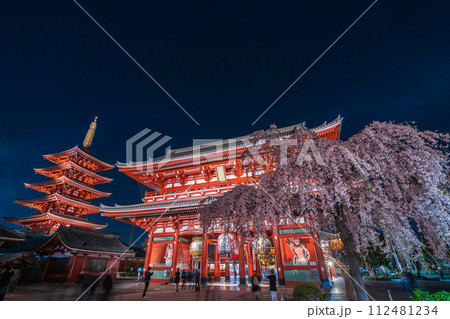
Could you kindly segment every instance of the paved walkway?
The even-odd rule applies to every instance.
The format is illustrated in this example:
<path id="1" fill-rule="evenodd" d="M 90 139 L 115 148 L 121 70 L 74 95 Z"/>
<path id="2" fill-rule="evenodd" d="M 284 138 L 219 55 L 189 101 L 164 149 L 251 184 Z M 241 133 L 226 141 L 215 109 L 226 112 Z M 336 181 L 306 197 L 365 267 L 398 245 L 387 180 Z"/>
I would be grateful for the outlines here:
<path id="1" fill-rule="evenodd" d="M 251 291 L 251 285 L 241 286 L 234 282 L 227 283 L 223 282 L 211 283 L 206 286 L 201 286 L 201 292 L 196 292 L 190 287 L 177 293 L 175 291 L 175 285 L 150 284 L 145 301 L 195 301 L 199 300 L 234 301 L 249 301 L 256 300 L 256 296 Z M 13 294 L 6 295 L 5 300 L 53 301 L 62 300 L 76 300 L 83 292 L 75 285 L 68 285 L 44 283 L 17 286 Z M 408 300 L 412 292 L 406 282 L 398 281 L 365 281 L 366 288 L 376 301 L 389 300 L 388 289 L 394 301 Z M 131 280 L 115 280 L 113 289 L 106 300 L 127 301 L 134 301 L 141 300 L 144 284 Z M 417 286 L 423 290 L 434 292 L 443 290 L 450 291 L 450 281 L 418 281 Z M 348 300 L 345 294 L 345 282 L 341 279 L 335 279 L 331 289 L 332 301 L 344 301 Z M 270 301 L 268 281 L 263 281 L 261 292 L 258 296 L 258 300 Z M 278 287 L 278 299 L 286 299 L 292 296 L 293 287 Z M 100 284 L 94 294 L 93 300 L 103 300 L 103 289 Z"/>
<path id="2" fill-rule="evenodd" d="M 192 301 L 201 300 L 244 301 L 257 300 L 255 295 L 251 291 L 251 285 L 242 286 L 235 283 L 222 283 L 212 283 L 205 286 L 201 286 L 200 292 L 195 291 L 192 286 L 187 286 L 185 290 L 180 289 L 179 293 L 176 293 L 174 284 L 165 285 L 159 284 L 150 284 L 147 293 L 146 300 L 163 301 Z M 6 296 L 5 300 L 20 300 L 41 301 L 48 300 L 52 301 L 61 300 L 76 300 L 83 292 L 74 285 L 66 285 L 46 283 L 40 283 L 17 286 L 14 293 Z M 116 280 L 112 291 L 106 300 L 129 301 L 133 301 L 142 300 L 142 292 L 145 284 L 130 280 Z M 258 300 L 270 301 L 269 288 L 268 283 L 263 282 L 262 286 L 262 290 L 258 295 Z M 292 296 L 292 288 L 286 287 L 280 287 L 278 290 L 278 297 L 285 299 L 287 295 Z M 103 289 L 100 284 L 94 294 L 94 300 L 103 300 Z"/>
<path id="3" fill-rule="evenodd" d="M 331 301 L 348 301 L 348 299 L 346 295 L 345 283 L 343 279 L 341 278 L 337 278 L 332 281 L 332 288 L 330 292 L 332 295 Z"/>

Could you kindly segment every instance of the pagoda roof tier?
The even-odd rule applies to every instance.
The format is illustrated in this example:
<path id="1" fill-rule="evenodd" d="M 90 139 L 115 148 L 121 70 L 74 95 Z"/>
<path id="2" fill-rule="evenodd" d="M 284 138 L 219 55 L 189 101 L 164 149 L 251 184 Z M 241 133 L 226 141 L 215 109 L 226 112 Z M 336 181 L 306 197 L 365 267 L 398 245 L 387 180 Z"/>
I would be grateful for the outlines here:
<path id="1" fill-rule="evenodd" d="M 97 190 L 75 181 L 65 176 L 62 176 L 53 180 L 37 183 L 25 183 L 25 186 L 34 190 L 45 193 L 50 195 L 56 193 L 59 188 L 58 186 L 68 185 L 76 189 L 82 190 L 84 193 L 88 194 L 87 198 L 83 198 L 84 200 L 88 200 L 105 197 L 111 195 L 111 193 L 108 193 Z"/>
<path id="2" fill-rule="evenodd" d="M 46 155 L 42 156 L 46 159 L 56 164 L 63 164 L 69 162 L 73 162 L 91 171 L 96 172 L 109 170 L 115 167 L 102 161 L 101 161 L 82 150 L 77 146 L 76 146 L 68 150 L 58 153 Z"/>
<path id="3" fill-rule="evenodd" d="M 94 229 L 100 229 L 104 228 L 108 226 L 107 224 L 103 224 L 91 222 L 84 218 L 77 217 L 60 214 L 52 212 L 44 212 L 46 213 L 35 214 L 27 217 L 11 218 L 3 218 L 3 221 L 8 223 L 21 225 L 25 225 L 32 224 L 38 222 L 44 221 L 51 220 L 64 224 L 72 225 Z"/>
<path id="4" fill-rule="evenodd" d="M 193 158 L 201 158 L 197 161 L 199 165 L 208 162 L 212 162 L 217 160 L 215 153 L 231 153 L 226 159 L 231 159 L 233 155 L 236 158 L 240 156 L 240 152 L 229 152 L 235 150 L 244 149 L 249 146 L 247 141 L 251 139 L 251 135 L 247 135 L 231 139 L 221 140 L 218 142 L 208 143 L 172 150 L 168 155 L 159 157 L 146 162 L 133 162 L 125 163 L 117 162 L 116 166 L 127 175 L 128 171 L 141 172 L 141 174 L 145 174 L 150 170 L 154 172 L 159 170 L 165 170 L 169 167 L 166 163 L 176 163 L 176 167 L 192 166 Z M 326 122 L 312 129 L 319 136 L 326 139 L 339 139 L 342 122 L 343 118 L 339 115 L 336 119 L 329 123 Z M 288 137 L 293 134 L 296 129 L 301 127 L 306 128 L 305 122 L 302 123 L 278 129 L 283 137 Z M 163 169 L 157 168 L 163 166 Z M 214 155 L 210 157 L 206 155 Z"/>
<path id="5" fill-rule="evenodd" d="M 112 179 L 101 176 L 91 171 L 80 166 L 73 162 L 70 161 L 63 164 L 47 168 L 43 168 L 35 169 L 34 168 L 35 172 L 50 178 L 55 179 L 59 178 L 63 176 L 69 176 L 72 180 L 76 180 L 81 182 L 87 185 L 91 185 L 91 186 L 99 184 L 111 182 Z"/>
<path id="6" fill-rule="evenodd" d="M 143 217 L 161 215 L 165 212 L 169 213 L 194 212 L 201 206 L 205 204 L 205 201 L 209 202 L 214 200 L 219 196 L 211 196 L 206 198 L 205 197 L 182 200 L 170 201 L 164 201 L 153 203 L 149 203 L 130 205 L 124 205 L 106 206 L 101 204 L 99 208 L 102 213 L 102 216 L 123 218 L 128 217 Z"/>
<path id="7" fill-rule="evenodd" d="M 48 210 L 51 205 L 56 202 L 73 207 L 81 208 L 85 210 L 84 214 L 88 214 L 100 212 L 98 206 L 86 202 L 60 194 L 56 193 L 55 194 L 49 195 L 39 198 L 35 199 L 23 200 L 16 200 L 15 203 L 32 208 L 38 209 L 42 212 Z"/>

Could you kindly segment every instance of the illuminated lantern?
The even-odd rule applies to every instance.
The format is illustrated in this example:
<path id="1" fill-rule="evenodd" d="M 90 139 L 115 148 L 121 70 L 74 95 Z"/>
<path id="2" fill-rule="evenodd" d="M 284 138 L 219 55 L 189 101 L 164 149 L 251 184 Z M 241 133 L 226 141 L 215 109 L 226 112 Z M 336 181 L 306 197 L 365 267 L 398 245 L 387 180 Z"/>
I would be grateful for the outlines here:
<path id="1" fill-rule="evenodd" d="M 329 244 L 332 250 L 338 250 L 343 248 L 343 243 L 341 239 L 340 238 L 338 239 L 333 239 L 329 241 Z"/>
<path id="2" fill-rule="evenodd" d="M 260 263 L 262 266 L 266 266 L 275 265 L 275 257 L 274 248 L 272 248 L 270 252 L 264 255 L 260 255 L 259 257 Z"/>
<path id="3" fill-rule="evenodd" d="M 218 237 L 218 243 L 220 259 L 223 260 L 233 260 L 237 258 L 238 254 L 238 244 L 233 235 L 229 234 L 223 234 Z"/>
<path id="4" fill-rule="evenodd" d="M 266 238 L 262 236 L 260 236 L 252 242 L 252 248 L 256 255 L 259 257 L 266 255 L 270 253 L 272 249 L 272 243 Z"/>
<path id="5" fill-rule="evenodd" d="M 194 237 L 190 245 L 190 253 L 194 261 L 195 260 L 201 260 L 202 252 L 202 238 L 198 237 Z"/>

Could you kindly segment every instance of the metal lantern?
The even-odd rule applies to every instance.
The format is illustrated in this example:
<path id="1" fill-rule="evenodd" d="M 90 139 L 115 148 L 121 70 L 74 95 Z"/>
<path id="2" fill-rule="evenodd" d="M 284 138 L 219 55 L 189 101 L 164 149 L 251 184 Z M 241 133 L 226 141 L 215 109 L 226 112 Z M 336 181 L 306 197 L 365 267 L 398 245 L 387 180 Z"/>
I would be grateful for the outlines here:
<path id="1" fill-rule="evenodd" d="M 252 248 L 255 254 L 259 256 L 263 256 L 268 254 L 270 253 L 272 249 L 272 245 L 271 241 L 266 238 L 262 236 L 260 236 L 252 242 Z"/>
<path id="2" fill-rule="evenodd" d="M 194 237 L 190 245 L 190 253 L 194 261 L 195 260 L 201 260 L 202 252 L 202 238 L 200 237 Z"/>
<path id="3" fill-rule="evenodd" d="M 233 260 L 237 258 L 239 250 L 238 248 L 238 244 L 233 235 L 229 234 L 221 234 L 218 238 L 218 244 L 220 259 L 225 261 L 229 260 Z"/>

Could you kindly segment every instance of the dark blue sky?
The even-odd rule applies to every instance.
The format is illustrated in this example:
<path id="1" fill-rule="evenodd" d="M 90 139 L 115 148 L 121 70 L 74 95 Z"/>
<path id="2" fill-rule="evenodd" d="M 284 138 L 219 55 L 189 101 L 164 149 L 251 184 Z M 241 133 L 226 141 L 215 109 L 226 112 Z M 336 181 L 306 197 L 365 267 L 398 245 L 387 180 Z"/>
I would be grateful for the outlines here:
<path id="1" fill-rule="evenodd" d="M 364 0 L 346 1 L 232 1 L 158 1 L 78 1 L 113 36 L 183 105 L 200 124 L 196 125 L 71 1 L 24 1 L 5 0 L 0 5 L 0 216 L 27 216 L 34 211 L 13 203 L 14 199 L 40 197 L 39 193 L 24 188 L 23 183 L 42 181 L 44 177 L 34 174 L 32 168 L 52 166 L 40 156 L 81 145 L 87 129 L 94 116 L 99 116 L 99 124 L 91 151 L 93 155 L 107 162 L 125 161 L 125 141 L 145 127 L 173 137 L 169 144 L 174 148 L 192 145 L 192 138 L 228 138 L 246 134 L 274 123 L 281 127 L 305 121 L 311 127 L 333 120 L 340 113 L 344 118 L 342 138 L 346 139 L 374 120 L 414 121 L 423 129 L 450 131 L 450 34 L 450 1 L 381 0 L 253 127 L 251 123 L 373 2 Z M 114 193 L 111 197 L 97 201 L 106 204 L 132 204 L 140 202 L 141 195 L 137 183 L 116 170 L 103 173 L 115 181 L 98 188 Z M 88 217 L 93 221 L 110 223 L 108 230 L 120 232 L 128 242 L 130 226 L 98 216 Z"/>

